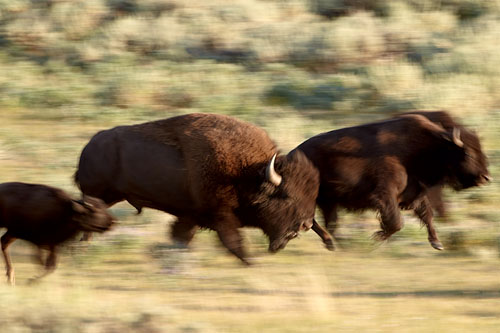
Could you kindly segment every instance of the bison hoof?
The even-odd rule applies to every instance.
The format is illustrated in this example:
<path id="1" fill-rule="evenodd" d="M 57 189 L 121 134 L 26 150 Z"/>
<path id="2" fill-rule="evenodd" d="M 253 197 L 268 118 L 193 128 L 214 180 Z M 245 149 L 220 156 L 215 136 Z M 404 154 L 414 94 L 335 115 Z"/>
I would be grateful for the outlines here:
<path id="1" fill-rule="evenodd" d="M 372 235 L 372 239 L 373 239 L 377 241 L 384 241 L 389 237 L 385 231 L 381 230 L 376 232 Z"/>
<path id="2" fill-rule="evenodd" d="M 334 251 L 335 250 L 335 246 L 332 240 L 333 239 L 328 239 L 324 241 L 324 244 L 326 248 L 330 251 Z"/>
<path id="3" fill-rule="evenodd" d="M 442 244 L 440 243 L 442 242 L 436 241 L 431 241 L 430 243 L 433 248 L 437 250 L 444 250 L 444 248 Z"/>

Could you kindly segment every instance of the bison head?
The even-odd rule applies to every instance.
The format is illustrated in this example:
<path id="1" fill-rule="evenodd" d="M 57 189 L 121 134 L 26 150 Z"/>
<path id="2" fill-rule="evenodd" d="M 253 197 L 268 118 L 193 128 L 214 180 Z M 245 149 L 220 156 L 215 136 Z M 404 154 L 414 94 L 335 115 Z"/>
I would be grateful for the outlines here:
<path id="1" fill-rule="evenodd" d="M 90 196 L 84 195 L 82 200 L 73 200 L 73 220 L 77 222 L 82 231 L 95 232 L 103 232 L 109 229 L 115 222 L 116 218 L 107 211 L 107 205 L 102 200 Z"/>
<path id="2" fill-rule="evenodd" d="M 490 181 L 489 172 L 487 168 L 488 164 L 487 159 L 481 148 L 480 141 L 476 133 L 463 128 L 459 129 L 454 127 L 453 134 L 453 141 L 457 146 L 461 148 L 458 162 L 454 167 L 453 174 L 450 178 L 449 183 L 455 190 L 459 190 L 482 185 Z"/>
<path id="3" fill-rule="evenodd" d="M 299 231 L 311 228 L 315 210 L 315 202 L 319 188 L 319 172 L 301 151 L 294 151 L 285 156 L 274 157 L 260 174 L 265 174 L 264 180 L 257 191 L 250 196 L 250 214 L 243 214 L 245 220 L 256 218 L 255 222 L 251 221 L 247 224 L 257 224 L 266 234 L 270 239 L 269 251 L 274 253 L 285 247 L 288 241 L 298 236 Z"/>

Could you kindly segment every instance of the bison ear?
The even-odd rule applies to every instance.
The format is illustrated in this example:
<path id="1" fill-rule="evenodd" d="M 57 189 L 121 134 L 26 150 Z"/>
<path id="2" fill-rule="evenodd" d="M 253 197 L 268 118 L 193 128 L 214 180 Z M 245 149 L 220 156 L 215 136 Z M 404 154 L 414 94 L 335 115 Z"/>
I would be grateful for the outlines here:
<path id="1" fill-rule="evenodd" d="M 80 214 L 83 214 L 88 212 L 88 209 L 83 201 L 76 200 L 72 200 L 72 207 L 74 211 Z"/>

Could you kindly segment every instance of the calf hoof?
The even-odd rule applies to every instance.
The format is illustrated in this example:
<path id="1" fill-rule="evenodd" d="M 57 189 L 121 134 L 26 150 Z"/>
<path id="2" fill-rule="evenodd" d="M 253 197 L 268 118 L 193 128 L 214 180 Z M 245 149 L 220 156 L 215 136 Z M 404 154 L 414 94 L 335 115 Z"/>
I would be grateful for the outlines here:
<path id="1" fill-rule="evenodd" d="M 255 260 L 251 258 L 240 258 L 240 259 L 242 263 L 243 264 L 247 267 L 252 266 L 255 264 Z"/>
<path id="2" fill-rule="evenodd" d="M 444 250 L 444 248 L 440 241 L 430 241 L 431 246 L 435 249 L 440 251 L 443 250 Z"/>

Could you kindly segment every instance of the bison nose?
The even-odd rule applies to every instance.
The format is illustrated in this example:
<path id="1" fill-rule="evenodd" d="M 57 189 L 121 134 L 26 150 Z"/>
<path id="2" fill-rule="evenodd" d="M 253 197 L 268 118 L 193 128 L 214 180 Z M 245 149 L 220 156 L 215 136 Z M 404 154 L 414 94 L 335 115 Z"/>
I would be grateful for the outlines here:
<path id="1" fill-rule="evenodd" d="M 308 231 L 313 226 L 313 222 L 311 220 L 307 220 L 303 222 L 300 229 L 306 231 Z"/>

